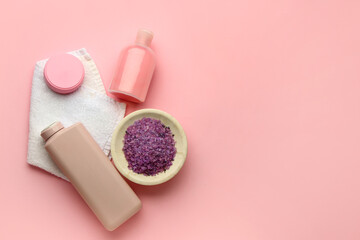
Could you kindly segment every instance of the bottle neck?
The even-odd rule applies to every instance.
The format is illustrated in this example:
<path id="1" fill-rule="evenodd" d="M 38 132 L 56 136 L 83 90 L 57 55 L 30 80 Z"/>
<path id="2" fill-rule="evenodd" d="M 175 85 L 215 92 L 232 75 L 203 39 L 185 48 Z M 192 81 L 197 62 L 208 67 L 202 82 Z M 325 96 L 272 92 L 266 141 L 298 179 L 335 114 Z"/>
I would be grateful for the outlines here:
<path id="1" fill-rule="evenodd" d="M 137 36 L 135 42 L 137 44 L 142 45 L 148 47 L 150 47 L 153 37 L 153 33 L 151 31 L 143 29 L 140 29 L 137 34 Z"/>

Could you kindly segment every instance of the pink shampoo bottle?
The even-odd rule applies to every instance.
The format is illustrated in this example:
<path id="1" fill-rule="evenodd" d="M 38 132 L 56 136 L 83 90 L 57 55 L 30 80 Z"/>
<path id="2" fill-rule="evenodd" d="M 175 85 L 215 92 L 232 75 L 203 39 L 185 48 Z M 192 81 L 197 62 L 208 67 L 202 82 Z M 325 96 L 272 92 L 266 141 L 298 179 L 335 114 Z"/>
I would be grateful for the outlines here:
<path id="1" fill-rule="evenodd" d="M 78 123 L 66 128 L 59 122 L 55 122 L 40 133 L 45 141 L 45 148 L 54 162 L 66 176 L 106 229 L 110 231 L 115 229 L 141 209 L 141 202 L 126 182 L 120 175 L 99 146 L 90 134 L 86 129 L 83 124 Z"/>
<path id="2" fill-rule="evenodd" d="M 144 102 L 146 97 L 155 67 L 155 55 L 153 51 L 150 47 L 153 36 L 152 32 L 144 29 L 140 29 L 137 34 L 135 44 L 124 49 L 121 55 L 116 74 L 109 88 L 109 92 L 122 99 L 138 103 L 140 102 Z"/>

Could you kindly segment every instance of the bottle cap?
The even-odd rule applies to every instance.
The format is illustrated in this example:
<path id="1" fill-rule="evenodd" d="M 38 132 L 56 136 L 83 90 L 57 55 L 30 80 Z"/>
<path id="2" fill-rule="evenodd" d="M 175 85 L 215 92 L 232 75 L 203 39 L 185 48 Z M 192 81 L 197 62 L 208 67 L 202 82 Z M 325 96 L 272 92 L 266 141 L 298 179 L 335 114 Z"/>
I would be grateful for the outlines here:
<path id="1" fill-rule="evenodd" d="M 83 81 L 85 73 L 83 65 L 80 60 L 76 57 L 72 55 L 68 54 L 60 54 L 50 58 L 47 62 L 44 69 L 44 76 L 47 84 L 49 88 L 58 93 L 63 94 L 67 94 L 73 92 L 78 89 L 81 85 Z"/>
<path id="2" fill-rule="evenodd" d="M 153 37 L 153 32 L 149 30 L 145 29 L 139 29 L 137 34 L 136 41 L 134 41 L 138 44 L 144 45 L 148 47 L 149 47 L 152 41 Z"/>
<path id="3" fill-rule="evenodd" d="M 49 126 L 44 129 L 41 133 L 41 137 L 46 141 L 57 132 L 64 128 L 64 127 L 61 122 L 54 122 Z"/>

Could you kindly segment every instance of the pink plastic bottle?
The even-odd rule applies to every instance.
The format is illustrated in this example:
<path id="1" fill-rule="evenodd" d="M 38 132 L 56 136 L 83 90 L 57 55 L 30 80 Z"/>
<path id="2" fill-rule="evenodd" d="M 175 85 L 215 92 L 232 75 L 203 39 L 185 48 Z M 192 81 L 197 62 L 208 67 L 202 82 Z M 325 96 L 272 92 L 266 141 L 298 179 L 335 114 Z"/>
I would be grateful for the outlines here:
<path id="1" fill-rule="evenodd" d="M 66 128 L 58 121 L 41 131 L 41 135 L 46 142 L 45 147 L 50 156 L 55 163 L 67 177 L 78 192 L 98 218 L 107 230 L 112 231 L 140 210 L 141 206 L 141 202 L 136 195 L 110 162 L 102 150 L 90 134 L 86 129 L 83 124 L 78 123 Z"/>
<path id="2" fill-rule="evenodd" d="M 135 44 L 125 48 L 120 59 L 117 72 L 109 88 L 109 92 L 122 99 L 134 102 L 144 102 L 146 97 L 155 67 L 155 56 L 153 50 L 149 47 L 153 38 L 153 33 L 148 30 L 140 29 L 137 34 Z"/>

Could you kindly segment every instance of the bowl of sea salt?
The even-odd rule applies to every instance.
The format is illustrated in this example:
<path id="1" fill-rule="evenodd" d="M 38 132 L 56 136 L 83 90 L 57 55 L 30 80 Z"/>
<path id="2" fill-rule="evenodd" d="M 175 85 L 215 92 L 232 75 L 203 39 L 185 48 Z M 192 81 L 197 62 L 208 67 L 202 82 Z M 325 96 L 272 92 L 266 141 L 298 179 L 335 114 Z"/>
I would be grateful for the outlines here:
<path id="1" fill-rule="evenodd" d="M 167 181 L 174 177 L 181 169 L 185 161 L 187 154 L 187 139 L 184 130 L 176 119 L 166 112 L 154 109 L 143 109 L 132 113 L 125 117 L 118 125 L 113 133 L 111 145 L 111 154 L 116 167 L 122 175 L 131 181 L 143 185 L 156 185 Z"/>

